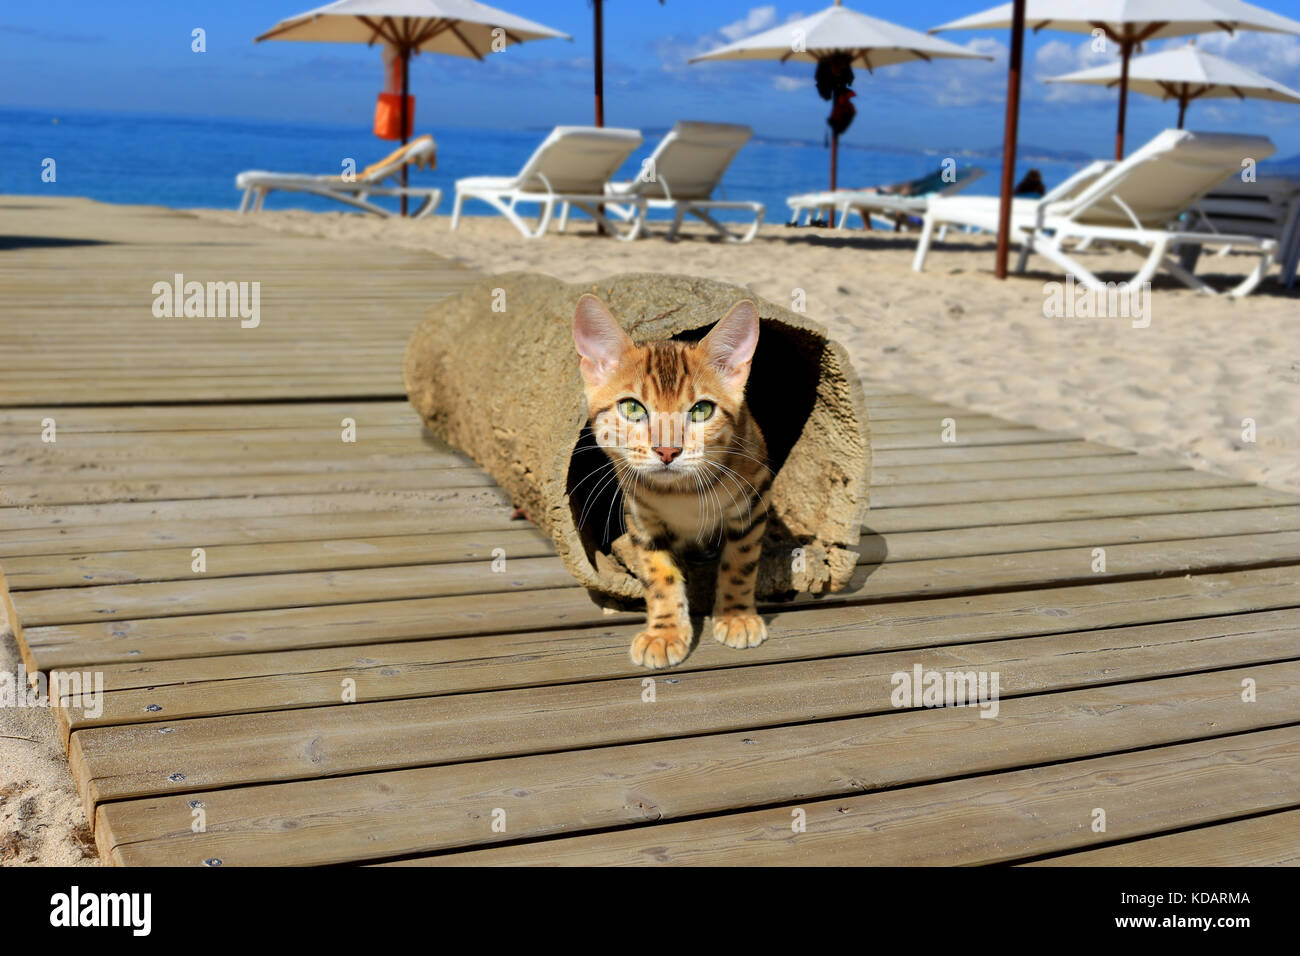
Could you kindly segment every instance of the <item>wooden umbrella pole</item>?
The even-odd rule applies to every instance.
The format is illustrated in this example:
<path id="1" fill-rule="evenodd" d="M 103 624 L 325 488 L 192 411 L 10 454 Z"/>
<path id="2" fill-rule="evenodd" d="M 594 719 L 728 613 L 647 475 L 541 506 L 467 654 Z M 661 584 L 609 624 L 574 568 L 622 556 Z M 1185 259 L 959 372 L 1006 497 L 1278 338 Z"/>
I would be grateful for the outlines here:
<path id="1" fill-rule="evenodd" d="M 1130 56 L 1133 48 L 1132 39 L 1126 38 L 1121 41 L 1121 55 L 1122 61 L 1120 83 L 1120 95 L 1115 154 L 1116 161 L 1124 159 L 1124 145 Z"/>
<path id="2" fill-rule="evenodd" d="M 604 127 L 603 96 L 603 7 L 602 0 L 593 0 L 594 16 L 594 38 L 595 126 Z"/>
<path id="3" fill-rule="evenodd" d="M 1008 79 L 999 218 L 995 271 L 995 276 L 1000 279 L 1006 279 L 1009 250 L 1009 239 L 1012 197 L 1014 189 L 1015 158 L 1017 147 L 1018 121 L 1024 38 L 1025 0 L 1015 0 L 1014 5 Z"/>
<path id="4" fill-rule="evenodd" d="M 1184 126 L 1185 115 L 1190 98 L 1190 94 L 1188 84 L 1183 84 L 1183 88 L 1179 98 L 1179 115 L 1177 128 L 1181 130 Z"/>
<path id="5" fill-rule="evenodd" d="M 409 64 L 411 52 L 409 46 L 403 45 L 401 49 L 402 71 L 402 77 L 399 112 L 399 116 L 401 141 L 403 146 L 407 145 L 408 113 L 409 70 Z M 404 191 L 400 198 L 400 214 L 404 217 L 408 215 L 408 198 Z M 408 164 L 404 162 L 401 167 L 401 183 L 404 190 L 408 184 Z"/>
<path id="6" fill-rule="evenodd" d="M 594 22 L 593 26 L 594 38 L 594 85 L 595 127 L 604 127 L 603 90 L 603 0 L 593 0 Z M 598 235 L 607 235 L 603 222 L 598 220 L 596 224 Z M 606 208 L 602 204 L 597 206 L 598 213 L 603 216 Z"/>

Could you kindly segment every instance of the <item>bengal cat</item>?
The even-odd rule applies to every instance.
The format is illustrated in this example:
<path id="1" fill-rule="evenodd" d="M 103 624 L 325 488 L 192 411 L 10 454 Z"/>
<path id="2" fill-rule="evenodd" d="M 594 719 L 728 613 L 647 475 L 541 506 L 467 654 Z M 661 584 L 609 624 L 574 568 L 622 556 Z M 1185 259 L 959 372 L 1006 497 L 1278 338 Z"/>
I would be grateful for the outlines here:
<path id="1" fill-rule="evenodd" d="M 755 610 L 755 585 L 772 481 L 764 438 L 745 402 L 745 389 L 759 334 L 759 317 L 753 301 L 739 301 L 699 342 L 660 341 L 636 346 L 597 296 L 582 295 L 575 310 L 574 334 L 589 411 L 589 423 L 622 490 L 624 522 L 636 552 L 639 567 L 633 569 L 646 591 L 647 623 L 631 644 L 631 659 L 637 664 L 660 669 L 680 663 L 689 652 L 692 630 L 682 558 L 688 551 L 720 550 L 712 626 L 714 639 L 732 648 L 756 647 L 766 639 L 766 626 Z"/>

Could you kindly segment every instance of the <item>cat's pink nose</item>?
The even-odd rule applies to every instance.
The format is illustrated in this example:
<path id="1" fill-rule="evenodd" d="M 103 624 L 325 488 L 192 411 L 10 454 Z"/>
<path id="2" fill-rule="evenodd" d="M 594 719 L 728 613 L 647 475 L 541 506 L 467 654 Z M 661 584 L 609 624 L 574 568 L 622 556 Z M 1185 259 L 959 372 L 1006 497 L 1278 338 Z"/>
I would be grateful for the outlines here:
<path id="1" fill-rule="evenodd" d="M 681 453 L 682 449 L 678 447 L 654 447 L 653 450 L 664 464 L 669 464 Z"/>

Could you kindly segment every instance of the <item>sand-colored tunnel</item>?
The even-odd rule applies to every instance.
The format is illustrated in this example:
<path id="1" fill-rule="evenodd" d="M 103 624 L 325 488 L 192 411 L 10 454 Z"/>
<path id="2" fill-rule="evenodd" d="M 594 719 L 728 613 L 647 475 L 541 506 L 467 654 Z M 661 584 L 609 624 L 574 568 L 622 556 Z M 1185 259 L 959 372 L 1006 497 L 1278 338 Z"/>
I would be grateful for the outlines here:
<path id="1" fill-rule="evenodd" d="M 577 581 L 614 606 L 642 598 L 642 587 L 619 555 L 628 553 L 616 483 L 585 479 L 607 462 L 586 425 L 586 404 L 571 332 L 574 307 L 584 291 L 600 296 L 636 343 L 669 338 L 698 339 L 739 299 L 752 298 L 758 305 L 762 330 L 747 389 L 747 401 L 766 438 L 775 476 L 756 594 L 763 598 L 841 590 L 853 574 L 860 527 L 867 507 L 870 469 L 869 430 L 858 381 L 845 351 L 805 317 L 758 298 L 744 288 L 687 276 L 629 273 L 590 283 L 570 284 L 539 274 L 515 273 L 488 278 L 432 307 L 407 344 L 404 383 L 413 406 L 436 435 L 474 457 L 554 541 L 558 553 Z M 697 562 L 689 567 L 693 607 L 706 606 L 713 575 L 696 573 Z"/>

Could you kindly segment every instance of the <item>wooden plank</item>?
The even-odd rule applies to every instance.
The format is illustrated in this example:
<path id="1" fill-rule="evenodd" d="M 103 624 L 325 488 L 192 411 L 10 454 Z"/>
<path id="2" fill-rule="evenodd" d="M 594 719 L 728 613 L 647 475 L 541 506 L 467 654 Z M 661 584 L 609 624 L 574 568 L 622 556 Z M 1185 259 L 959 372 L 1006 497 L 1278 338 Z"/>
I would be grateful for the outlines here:
<path id="1" fill-rule="evenodd" d="M 851 658 L 774 664 L 734 670 L 673 674 L 677 682 L 658 680 L 655 706 L 642 702 L 642 677 L 418 699 L 358 703 L 147 724 L 87 728 L 71 735 L 68 758 L 86 807 L 110 800 L 499 757 L 773 727 L 800 721 L 880 715 L 879 723 L 894 728 L 905 724 L 913 746 L 927 747 L 938 732 L 960 738 L 963 749 L 971 748 L 969 735 L 953 731 L 981 720 L 974 708 L 934 709 L 910 713 L 892 711 L 888 681 L 872 695 L 862 690 L 863 660 Z M 1251 730 L 1293 721 L 1300 702 L 1300 662 L 1290 662 L 1089 689 L 1086 707 L 1117 706 L 1140 711 L 1135 701 L 1170 692 L 1213 704 L 1217 734 Z M 1079 714 L 1066 708 L 1043 712 L 1040 696 L 1001 699 L 997 724 L 1034 712 L 1042 725 L 1029 731 L 1035 739 L 1069 730 Z M 1205 736 L 1203 724 L 1169 719 L 1164 728 L 1150 730 L 1153 742 Z M 1247 708 L 1240 705 L 1242 679 L 1256 680 L 1259 702 Z"/>
<path id="2" fill-rule="evenodd" d="M 1142 493 L 1167 490 L 1250 486 L 1240 479 L 1189 470 L 1086 475 L 1076 477 L 1058 476 L 1011 479 L 964 481 L 960 480 L 914 485 L 873 487 L 870 494 L 870 505 L 873 514 L 888 508 L 1042 498 L 1051 498 L 1124 493 Z"/>
<path id="3" fill-rule="evenodd" d="M 11 529 L 44 529 L 57 523 L 72 527 L 123 523 L 142 520 L 163 521 L 286 515 L 317 515 L 341 512 L 409 510 L 437 506 L 462 508 L 478 503 L 485 505 L 506 502 L 505 494 L 495 487 L 485 486 L 471 489 L 390 490 L 292 495 L 273 495 L 245 498 L 178 500 L 0 508 L 0 523 Z"/>
<path id="4" fill-rule="evenodd" d="M 130 865 L 190 865 L 213 856 L 232 866 L 269 862 L 297 865 L 370 859 L 671 820 L 734 809 L 786 803 L 797 793 L 805 803 L 833 796 L 835 804 L 868 790 L 886 791 L 875 798 L 913 800 L 930 789 L 914 786 L 959 775 L 997 773 L 1037 764 L 1180 742 L 1197 721 L 1215 720 L 1231 693 L 1215 700 L 1208 675 L 1006 701 L 998 720 L 978 720 L 955 708 L 610 747 L 235 789 L 200 789 L 194 793 L 99 804 L 95 832 L 107 860 Z M 192 834 L 190 801 L 197 799 L 208 809 L 208 832 Z M 1184 752 L 1219 753 L 1231 746 L 1222 738 L 1183 745 Z M 962 784 L 1005 788 L 1007 777 L 977 777 Z M 491 814 L 496 807 L 506 811 L 506 833 L 492 833 Z M 1291 730 L 1251 734 L 1256 740 L 1296 738 Z M 652 844 L 665 823 L 635 834 Z M 955 839 L 953 828 L 936 828 L 930 840 Z M 1020 778 L 1039 778 L 1057 768 L 1020 771 Z M 1085 819 L 1094 804 L 1080 798 L 1074 809 Z M 790 810 L 773 814 L 790 834 Z M 1236 720 L 1248 709 L 1225 704 Z M 559 853 L 569 840 L 546 844 Z M 971 732 L 980 734 L 980 746 L 970 746 Z M 969 789 L 964 804 L 979 807 Z M 881 814 L 881 818 L 908 819 L 904 814 Z"/>
<path id="5" fill-rule="evenodd" d="M 1300 866 L 1300 808 L 1128 842 L 1092 850 L 1083 850 L 1025 864 L 1029 866 L 1147 866 Z"/>
<path id="6" fill-rule="evenodd" d="M 1075 437 L 1066 433 L 1041 430 L 1026 426 L 992 428 L 985 430 L 962 430 L 959 442 L 953 443 L 972 447 L 1029 444 L 1055 443 L 1065 441 Z M 873 428 L 872 447 L 884 450 L 930 448 L 942 447 L 945 443 L 940 429 L 936 428 L 932 430 L 912 431 L 901 434 L 889 434 L 877 435 Z"/>
<path id="7" fill-rule="evenodd" d="M 1235 815 L 1288 806 L 1300 785 L 1300 742 L 1293 727 L 1093 759 L 1068 764 L 887 793 L 799 803 L 806 831 L 792 833 L 792 805 L 735 815 L 406 861 L 404 865 L 721 865 L 735 866 L 860 865 L 928 866 L 1002 863 L 1035 853 L 1084 846 L 1103 838 L 1141 836 L 1189 823 L 1206 823 Z M 1107 832 L 1102 836 L 1091 831 L 1092 809 L 1107 809 Z"/>
<path id="8" fill-rule="evenodd" d="M 393 471 L 266 474 L 181 479 L 132 481 L 44 482 L 29 484 L 10 484 L 0 487 L 0 503 L 9 506 L 67 505 L 139 501 L 234 498 L 273 495 L 323 494 L 353 491 L 374 491 L 485 487 L 494 485 L 493 480 L 478 468 L 461 466 Z"/>
<path id="9" fill-rule="evenodd" d="M 145 550 L 203 542 L 204 546 L 322 540 L 340 536 L 373 537 L 411 533 L 514 531 L 528 523 L 512 519 L 508 502 L 501 498 L 484 502 L 477 493 L 471 500 L 459 495 L 452 502 L 412 510 L 331 512 L 326 523 L 307 515 L 288 514 L 194 520 L 171 520 L 156 524 L 138 523 L 93 525 L 68 527 L 61 524 L 14 532 L 0 531 L 0 560 L 7 562 L 16 556 L 102 553 L 112 549 Z"/>
<path id="10" fill-rule="evenodd" d="M 97 406 L 0 409 L 0 436 L 40 434 L 44 417 L 56 417 L 60 433 L 91 432 L 129 433 L 182 430 L 191 428 L 244 430 L 262 427 L 284 428 L 337 422 L 343 417 L 356 417 L 360 421 L 386 425 L 419 425 L 419 417 L 407 401 L 380 401 L 364 402 L 285 403 L 281 404 L 251 403 L 216 405 L 151 406 L 145 405 L 105 407 Z M 141 356 L 140 344 L 132 343 L 128 351 L 135 356 Z M 335 345 L 322 348 L 325 355 L 337 351 Z M 162 351 L 168 355 L 173 350 L 167 346 Z M 391 345 L 383 350 L 386 354 L 392 351 Z M 59 362 L 66 361 L 66 352 Z"/>
<path id="11" fill-rule="evenodd" d="M 85 728 L 333 705 L 346 681 L 351 681 L 358 701 L 378 701 L 640 676 L 646 671 L 631 664 L 626 650 L 640 625 L 631 624 L 611 633 L 590 629 L 570 635 L 545 632 L 278 654 L 114 666 L 103 670 L 104 693 L 89 715 L 78 700 L 63 701 L 62 726 L 73 731 Z M 1300 656 L 1295 636 L 1297 612 L 1291 609 L 1221 617 L 943 647 L 922 647 L 916 637 L 890 640 L 870 625 L 775 638 L 742 654 L 705 639 L 673 674 L 789 661 L 872 655 L 845 663 L 860 677 L 864 699 L 881 692 L 888 697 L 889 675 L 908 671 L 919 661 L 926 670 L 1000 672 L 1002 693 L 1009 695 L 1149 678 Z M 816 609 L 801 613 L 805 630 L 815 626 Z"/>
<path id="12" fill-rule="evenodd" d="M 438 562 L 442 560 L 487 559 L 498 546 L 510 557 L 536 557 L 555 553 L 547 538 L 526 521 L 510 521 L 502 510 L 480 530 L 409 534 L 412 519 L 382 513 L 345 516 L 358 532 L 379 531 L 378 536 L 338 538 L 314 537 L 340 528 L 340 518 L 332 516 L 327 526 L 280 523 L 287 541 L 273 541 L 274 529 L 262 536 L 263 544 L 207 546 L 209 577 Z M 1300 506 L 1174 515 L 894 534 L 887 539 L 888 561 L 902 561 L 1059 548 L 1063 546 L 1092 547 L 1131 543 L 1300 530 Z M 85 550 L 86 539 L 61 539 L 43 547 L 39 555 L 4 558 L 14 590 L 191 579 L 191 547 L 145 548 L 133 551 L 96 552 Z M 182 535 L 171 525 L 166 526 L 169 540 L 210 541 L 211 528 Z M 421 515 L 431 529 L 443 525 L 442 519 Z M 300 534 L 307 535 L 308 541 L 291 540 Z"/>
<path id="13" fill-rule="evenodd" d="M 1295 504 L 1297 496 L 1256 486 L 1087 495 L 1061 498 L 1043 498 L 905 507 L 867 511 L 865 528 L 878 534 L 1042 522 L 1262 507 Z"/>
<path id="14" fill-rule="evenodd" d="M 204 579 L 315 570 L 337 570 L 470 561 L 492 561 L 498 548 L 504 560 L 555 555 L 552 540 L 525 522 L 514 522 L 519 528 L 486 532 L 461 532 L 358 538 L 323 539 L 304 542 L 276 542 L 206 547 Z M 196 579 L 191 548 L 179 548 L 86 554 L 44 555 L 4 560 L 13 590 L 68 588 L 99 585 Z"/>
<path id="15" fill-rule="evenodd" d="M 86 479 L 111 480 L 167 480 L 175 478 L 235 476 L 250 474 L 285 475 L 340 471 L 383 471 L 438 468 L 477 467 L 467 458 L 454 453 L 438 453 L 423 449 L 410 448 L 397 453 L 362 451 L 345 451 L 336 456 L 298 457 L 287 463 L 282 453 L 271 456 L 256 456 L 243 451 L 234 456 L 177 458 L 173 456 L 119 460 L 96 459 L 88 460 L 71 456 L 46 462 L 17 464 L 7 463 L 0 471 L 0 477 L 13 482 L 66 480 L 71 473 Z"/>
<path id="16" fill-rule="evenodd" d="M 584 589 L 573 587 L 494 595 L 489 611 L 481 597 L 472 595 L 321 607 L 293 608 L 27 628 L 24 639 L 40 669 L 50 669 L 311 648 L 335 647 L 551 629 L 615 626 L 644 621 L 642 612 L 608 615 L 593 604 Z M 968 595 L 871 606 L 828 605 L 811 618 L 800 613 L 774 620 L 773 637 L 856 627 L 866 620 L 883 635 L 903 631 L 932 642 L 951 636 L 972 641 L 1297 606 L 1300 566 L 1285 566 L 1241 572 L 1088 584 L 1038 590 L 1030 604 L 1020 592 Z"/>
<path id="17" fill-rule="evenodd" d="M 1116 454 L 1108 456 L 1033 459 L 1021 461 L 959 461 L 943 464 L 897 465 L 889 467 L 873 467 L 871 477 L 873 488 L 900 485 L 918 485 L 942 482 L 981 481 L 1030 478 L 1067 477 L 1134 472 L 1187 470 L 1188 465 L 1174 461 L 1135 455 Z"/>
<path id="18" fill-rule="evenodd" d="M 213 577 L 191 574 L 187 580 L 16 591 L 14 601 L 26 627 L 319 605 L 342 604 L 462 594 L 485 594 L 572 586 L 573 578 L 558 557 L 512 559 L 497 573 L 487 561 L 362 567 L 348 570 Z M 868 546 L 850 588 L 836 594 L 795 597 L 796 602 L 832 603 L 878 601 L 1132 577 L 1300 563 L 1300 531 L 1107 546 L 1104 570 L 1096 570 L 1094 549 L 1086 547 L 898 562 L 885 555 L 883 565 Z"/>
<path id="19" fill-rule="evenodd" d="M 887 467 L 929 464 L 944 464 L 961 461 L 976 462 L 1037 460 L 1082 457 L 1111 457 L 1133 454 L 1116 448 L 1073 439 L 1042 442 L 1037 444 L 981 445 L 962 444 L 915 448 L 885 448 L 873 442 L 872 457 L 873 469 Z"/>
<path id="20" fill-rule="evenodd" d="M 1107 547 L 1118 544 L 1162 541 L 1228 535 L 1300 530 L 1300 505 L 1291 506 L 1070 521 L 1058 521 L 1006 526 L 995 526 L 890 534 L 886 541 L 889 557 L 897 561 L 1070 547 Z"/>
<path id="21" fill-rule="evenodd" d="M 215 613 L 224 611 L 332 605 L 422 597 L 492 593 L 572 586 L 573 578 L 557 557 L 510 559 L 501 572 L 494 572 L 491 560 L 360 568 L 321 572 L 293 572 L 210 578 L 192 573 L 189 580 L 16 592 L 15 602 L 24 626 Z"/>

